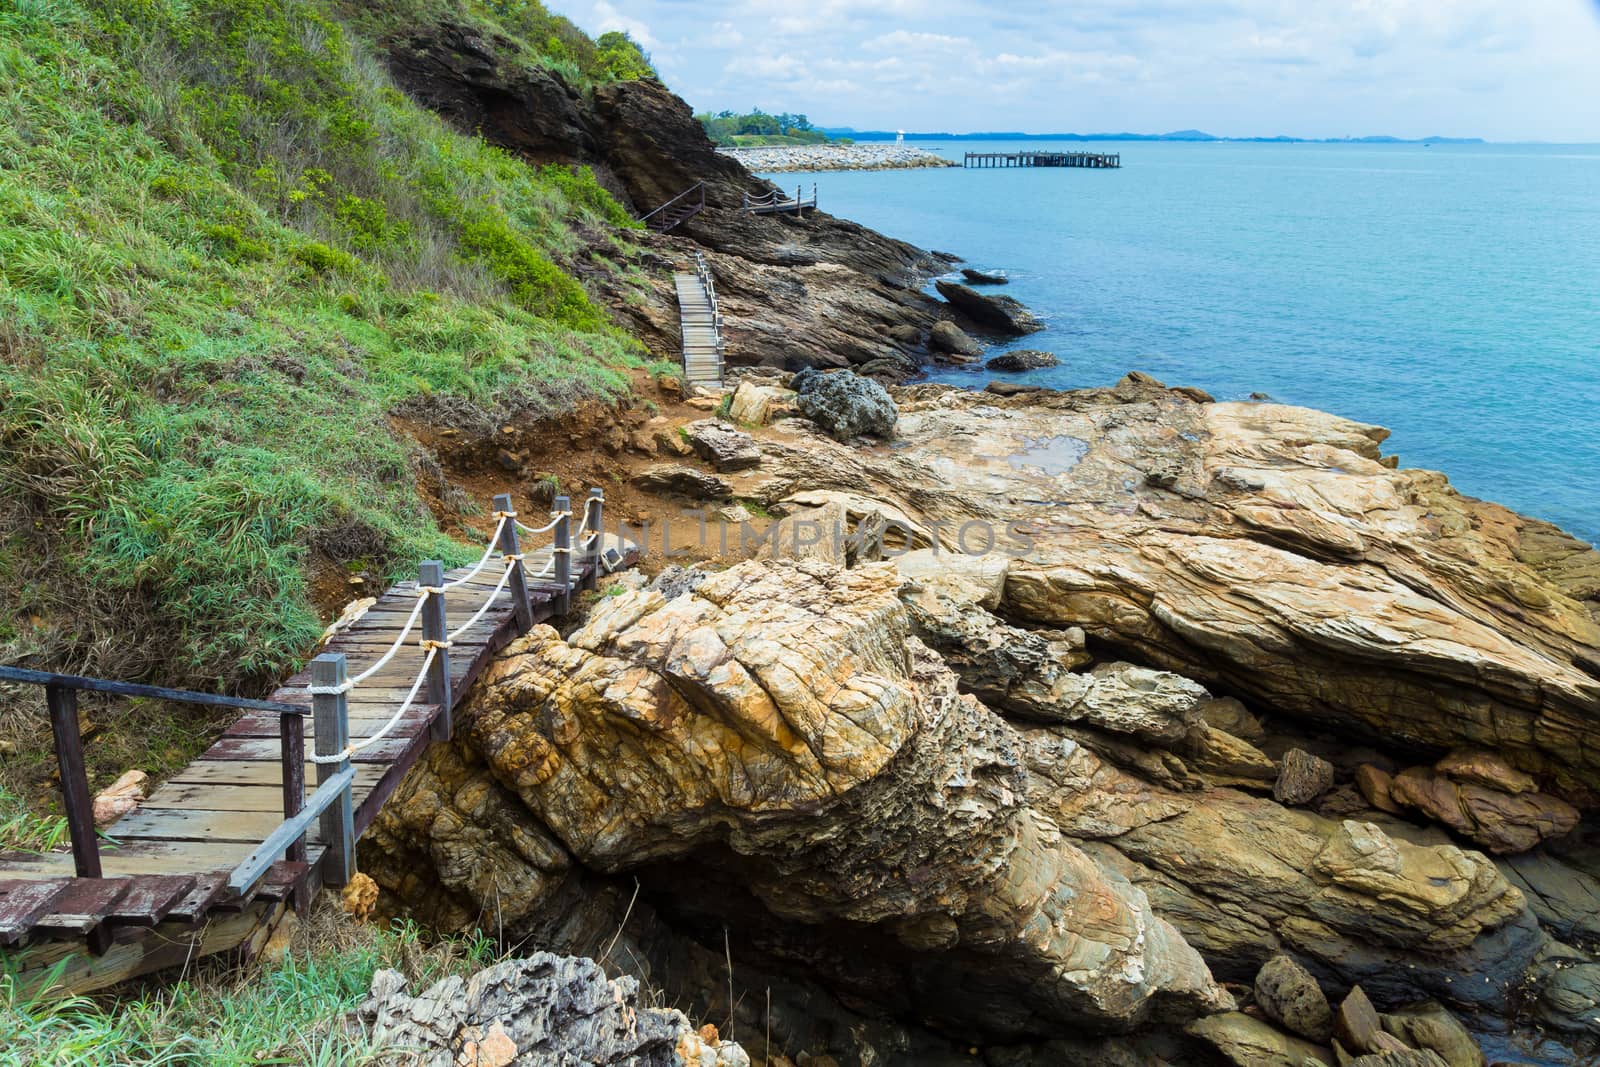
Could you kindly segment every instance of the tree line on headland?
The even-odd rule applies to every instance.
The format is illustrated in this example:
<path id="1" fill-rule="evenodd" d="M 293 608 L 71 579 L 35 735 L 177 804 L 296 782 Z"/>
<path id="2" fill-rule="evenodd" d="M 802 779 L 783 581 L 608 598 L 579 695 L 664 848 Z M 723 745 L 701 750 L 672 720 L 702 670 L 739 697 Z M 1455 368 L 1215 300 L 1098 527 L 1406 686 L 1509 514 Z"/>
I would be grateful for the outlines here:
<path id="1" fill-rule="evenodd" d="M 806 115 L 785 113 L 771 114 L 754 107 L 750 112 L 739 114 L 727 109 L 714 114 L 707 112 L 696 115 L 711 140 L 721 146 L 796 145 L 834 143 L 853 143 L 847 138 L 833 138 L 813 125 Z"/>

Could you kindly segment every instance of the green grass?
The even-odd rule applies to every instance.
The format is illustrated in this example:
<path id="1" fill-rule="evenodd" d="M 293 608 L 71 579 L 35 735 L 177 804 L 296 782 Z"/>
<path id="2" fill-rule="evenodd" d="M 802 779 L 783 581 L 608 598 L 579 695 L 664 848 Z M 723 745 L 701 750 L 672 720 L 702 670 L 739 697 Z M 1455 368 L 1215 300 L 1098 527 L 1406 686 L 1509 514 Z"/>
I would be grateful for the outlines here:
<path id="1" fill-rule="evenodd" d="M 582 233 L 607 232 L 606 255 L 627 251 L 627 216 L 585 169 L 531 166 L 476 139 L 459 135 L 402 96 L 337 11 L 315 0 L 12 0 L 0 11 L 0 355 L 0 576 L 9 592 L 0 620 L 0 657 L 213 689 L 257 689 L 296 664 L 321 630 L 307 584 L 313 563 L 400 576 L 428 556 L 463 563 L 475 550 L 444 537 L 416 492 L 417 448 L 390 417 L 497 419 L 563 410 L 584 397 L 621 395 L 641 349 L 612 326 L 572 274 L 592 253 Z"/>
<path id="2" fill-rule="evenodd" d="M 279 964 L 251 971 L 228 970 L 205 964 L 197 975 L 139 994 L 116 998 L 56 998 L 20 995 L 8 976 L 0 976 L 0 1066 L 50 1064 L 66 1067 L 138 1064 L 166 1067 L 250 1067 L 261 1064 L 290 1064 L 314 1067 L 402 1061 L 378 1055 L 360 1029 L 346 1025 L 346 1017 L 365 996 L 375 970 L 388 967 L 403 971 L 416 989 L 452 974 L 466 975 L 492 962 L 497 952 L 488 940 L 425 942 L 416 926 L 398 925 L 389 930 L 351 925 L 324 914 L 311 921 Z"/>
<path id="3" fill-rule="evenodd" d="M 69 840 L 66 818 L 62 816 L 40 816 L 29 807 L 23 798 L 0 784 L 0 850 L 12 850 L 35 853 L 51 852 Z"/>

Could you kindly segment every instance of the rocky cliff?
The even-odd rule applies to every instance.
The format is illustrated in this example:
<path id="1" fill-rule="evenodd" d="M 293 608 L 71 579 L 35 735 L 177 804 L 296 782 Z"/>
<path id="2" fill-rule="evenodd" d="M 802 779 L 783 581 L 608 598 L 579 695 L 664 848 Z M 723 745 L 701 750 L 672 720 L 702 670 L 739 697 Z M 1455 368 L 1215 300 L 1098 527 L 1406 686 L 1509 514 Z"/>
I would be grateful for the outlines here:
<path id="1" fill-rule="evenodd" d="M 438 749 L 406 782 L 364 845 L 363 861 L 402 907 L 463 928 L 487 922 L 579 952 L 618 944 L 641 973 L 710 1011 L 775 1026 L 780 1047 L 862 1064 L 969 1062 L 969 1047 L 990 1063 L 1293 1062 L 1344 1054 L 1447 1055 L 1459 1037 L 1447 1013 L 1420 1024 L 1398 1009 L 1426 1001 L 1493 1029 L 1531 1014 L 1563 1033 L 1600 1035 L 1591 1018 L 1600 972 L 1580 949 L 1594 935 L 1600 852 L 1581 813 L 1596 806 L 1600 644 L 1595 552 L 1548 527 L 1454 492 L 1439 474 L 1398 469 L 1378 452 L 1383 431 L 1300 408 L 1223 403 L 1134 376 L 1113 389 L 1001 399 L 924 385 L 901 390 L 893 447 L 842 445 L 793 418 L 759 431 L 760 464 L 724 475 L 735 493 L 780 511 L 819 506 L 851 530 L 888 529 L 889 560 L 866 550 L 749 563 L 604 599 L 577 631 L 537 630 L 510 649 L 479 686 L 456 744 Z M 1332 996 L 1343 1031 L 1284 1022 L 1288 970 L 1303 974 L 1294 1004 Z"/>
<path id="2" fill-rule="evenodd" d="M 458 25 L 446 23 L 412 30 L 381 42 L 394 78 L 407 92 L 455 124 L 538 163 L 588 164 L 607 187 L 640 216 L 703 181 L 707 210 L 649 246 L 661 255 L 652 280 L 660 284 L 656 300 L 645 308 L 617 300 L 613 306 L 652 347 L 671 358 L 678 351 L 677 310 L 667 270 L 696 248 L 706 251 L 726 318 L 730 361 L 798 369 L 804 366 L 856 366 L 894 380 L 915 374 L 933 323 L 948 313 L 943 304 L 919 291 L 927 276 L 947 269 L 949 261 L 821 211 L 794 216 L 755 216 L 742 210 L 745 193 L 764 194 L 772 187 L 714 148 L 685 102 L 654 80 L 618 82 L 580 93 L 553 70 L 521 63 L 515 41 L 487 38 Z M 597 273 L 594 284 L 609 284 Z"/>

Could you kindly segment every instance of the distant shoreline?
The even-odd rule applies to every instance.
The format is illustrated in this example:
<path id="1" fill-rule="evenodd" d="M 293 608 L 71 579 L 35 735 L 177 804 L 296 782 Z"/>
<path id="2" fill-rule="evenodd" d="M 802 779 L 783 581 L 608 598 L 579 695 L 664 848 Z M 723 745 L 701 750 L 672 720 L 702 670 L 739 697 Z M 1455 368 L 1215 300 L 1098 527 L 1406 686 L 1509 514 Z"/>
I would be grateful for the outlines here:
<path id="1" fill-rule="evenodd" d="M 822 145 L 773 146 L 718 148 L 719 153 L 735 158 L 752 171 L 772 173 L 795 171 L 862 170 L 888 170 L 956 167 L 960 164 L 924 149 L 902 145 L 867 144 L 843 145 L 826 144 Z"/>
<path id="2" fill-rule="evenodd" d="M 1084 142 L 1141 142 L 1339 144 L 1373 145 L 1398 144 L 1480 145 L 1490 143 L 1479 137 L 1444 137 L 1402 138 L 1382 135 L 1357 137 L 1309 138 L 1283 135 L 1269 136 L 1217 136 L 1195 129 L 1160 134 L 1112 133 L 1031 133 L 994 131 L 966 133 L 934 132 L 905 133 L 877 130 L 860 131 L 849 127 L 818 128 L 829 136 L 871 142 L 894 141 L 901 137 L 917 141 L 1021 141 L 1044 140 Z"/>

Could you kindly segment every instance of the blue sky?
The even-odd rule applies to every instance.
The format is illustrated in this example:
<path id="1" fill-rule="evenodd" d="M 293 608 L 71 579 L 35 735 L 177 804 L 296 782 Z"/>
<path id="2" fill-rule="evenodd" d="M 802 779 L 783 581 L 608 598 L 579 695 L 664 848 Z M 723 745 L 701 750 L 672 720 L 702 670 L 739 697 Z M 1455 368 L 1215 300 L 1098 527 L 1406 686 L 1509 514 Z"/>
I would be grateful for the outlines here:
<path id="1" fill-rule="evenodd" d="M 890 129 L 1161 132 L 1195 127 L 1220 135 L 1454 135 L 1506 140 L 1600 140 L 1600 0 L 1012 0 L 553 0 L 552 4 L 593 32 L 624 28 L 647 46 L 667 82 L 698 110 L 765 108 L 806 113 L 818 124 Z"/>

